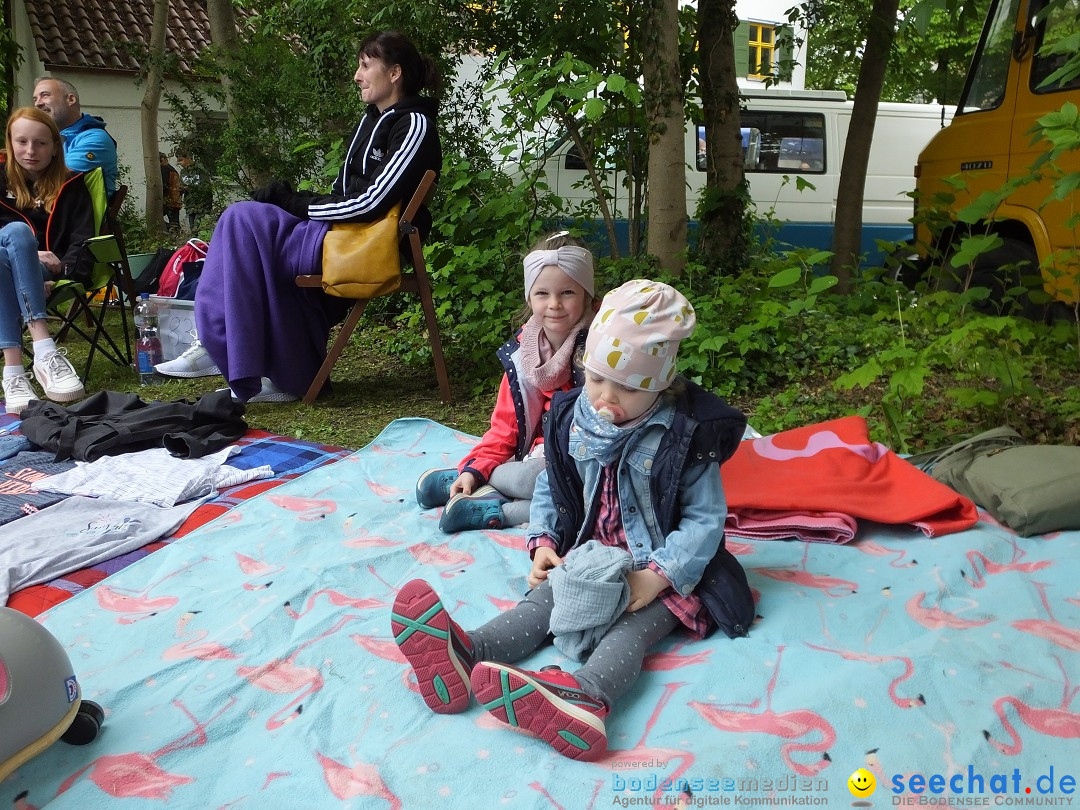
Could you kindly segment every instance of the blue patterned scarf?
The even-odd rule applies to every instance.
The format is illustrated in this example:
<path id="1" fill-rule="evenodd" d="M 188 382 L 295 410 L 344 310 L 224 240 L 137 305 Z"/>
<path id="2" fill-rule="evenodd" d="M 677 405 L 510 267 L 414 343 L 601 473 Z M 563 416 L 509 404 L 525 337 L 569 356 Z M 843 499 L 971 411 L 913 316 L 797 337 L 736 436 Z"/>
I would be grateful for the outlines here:
<path id="1" fill-rule="evenodd" d="M 632 422 L 619 426 L 613 424 L 600 417 L 583 389 L 576 402 L 573 420 L 570 430 L 578 436 L 586 450 L 586 457 L 595 459 L 605 467 L 619 458 L 624 444 L 637 428 L 651 417 L 659 406 L 662 397 L 658 397 L 651 408 Z"/>

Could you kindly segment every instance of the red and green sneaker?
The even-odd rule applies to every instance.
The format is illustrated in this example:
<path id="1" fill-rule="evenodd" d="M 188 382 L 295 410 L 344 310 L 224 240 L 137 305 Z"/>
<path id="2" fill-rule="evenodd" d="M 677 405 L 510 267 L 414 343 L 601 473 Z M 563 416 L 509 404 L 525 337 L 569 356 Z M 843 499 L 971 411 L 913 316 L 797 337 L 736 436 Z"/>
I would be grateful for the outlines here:
<path id="1" fill-rule="evenodd" d="M 557 668 L 533 672 L 502 663 L 480 662 L 473 668 L 471 678 L 472 689 L 482 707 L 503 723 L 528 731 L 551 745 L 561 754 L 571 759 L 589 761 L 601 758 L 606 751 L 607 741 L 604 719 L 609 712 L 603 702 L 584 693 L 574 676 Z"/>
<path id="2" fill-rule="evenodd" d="M 391 628 L 394 639 L 415 672 L 422 697 L 429 708 L 436 713 L 456 713 L 466 710 L 470 700 L 470 672 L 472 668 L 472 646 L 462 628 L 451 619 L 434 590 L 424 580 L 412 580 L 400 589 L 393 605 L 391 620 Z"/>

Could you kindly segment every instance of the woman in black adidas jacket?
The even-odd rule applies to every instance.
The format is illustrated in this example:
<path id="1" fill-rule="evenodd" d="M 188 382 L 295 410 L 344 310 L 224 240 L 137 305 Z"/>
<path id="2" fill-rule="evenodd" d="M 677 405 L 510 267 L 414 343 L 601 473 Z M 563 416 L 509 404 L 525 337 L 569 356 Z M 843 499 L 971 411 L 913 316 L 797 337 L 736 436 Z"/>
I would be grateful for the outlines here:
<path id="1" fill-rule="evenodd" d="M 254 193 L 255 202 L 235 203 L 225 211 L 213 234 L 194 304 L 199 340 L 182 357 L 156 367 L 163 374 L 188 377 L 222 372 L 236 397 L 246 402 L 278 402 L 294 400 L 306 391 L 325 357 L 328 332 L 350 302 L 328 297 L 319 290 L 296 288 L 295 276 L 320 272 L 323 238 L 333 222 L 366 222 L 380 219 L 397 203 L 407 203 L 427 170 L 440 171 L 442 158 L 435 117 L 436 101 L 419 93 L 438 89 L 438 74 L 429 58 L 420 55 L 411 41 L 399 33 L 385 31 L 366 38 L 360 47 L 355 81 L 368 108 L 349 140 L 345 162 L 329 195 L 296 192 L 278 180 Z M 430 224 L 430 215 L 423 210 L 417 224 L 423 228 Z"/>

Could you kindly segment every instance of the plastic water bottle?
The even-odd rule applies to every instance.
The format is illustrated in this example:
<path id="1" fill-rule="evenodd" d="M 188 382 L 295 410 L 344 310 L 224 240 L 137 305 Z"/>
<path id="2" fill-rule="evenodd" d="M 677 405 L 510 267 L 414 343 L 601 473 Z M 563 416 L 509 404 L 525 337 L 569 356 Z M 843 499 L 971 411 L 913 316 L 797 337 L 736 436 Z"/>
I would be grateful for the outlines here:
<path id="1" fill-rule="evenodd" d="M 137 355 L 137 368 L 141 385 L 152 383 L 154 378 L 154 366 L 162 362 L 162 348 L 158 331 L 158 320 L 156 308 L 149 298 L 149 293 L 142 293 L 134 308 L 134 318 L 135 326 L 138 332 L 138 339 L 136 347 Z"/>

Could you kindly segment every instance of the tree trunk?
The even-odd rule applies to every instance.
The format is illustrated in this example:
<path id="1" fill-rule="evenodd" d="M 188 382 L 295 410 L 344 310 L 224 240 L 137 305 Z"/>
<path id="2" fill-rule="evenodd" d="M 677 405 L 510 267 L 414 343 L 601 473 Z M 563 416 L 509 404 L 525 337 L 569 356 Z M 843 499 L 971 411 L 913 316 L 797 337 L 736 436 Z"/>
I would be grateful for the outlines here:
<path id="1" fill-rule="evenodd" d="M 839 180 L 833 242 L 832 272 L 839 278 L 838 292 L 850 291 L 854 268 L 858 269 L 862 226 L 862 207 L 867 169 L 878 105 L 880 99 L 891 46 L 897 25 L 899 0 L 874 0 L 855 95 Z"/>
<path id="2" fill-rule="evenodd" d="M 684 131 L 684 94 L 679 71 L 679 33 L 677 0 L 647 0 L 643 17 L 642 57 L 644 80 L 645 109 L 649 134 L 647 239 L 648 251 L 657 257 L 661 268 L 677 274 L 684 268 L 687 231 Z"/>
<path id="3" fill-rule="evenodd" d="M 149 56 L 144 93 L 141 103 L 141 128 L 144 171 L 146 183 L 145 220 L 148 232 L 152 234 L 160 233 L 164 229 L 163 208 L 163 192 L 159 156 L 158 125 L 158 113 L 162 92 L 166 37 L 169 11 L 169 0 L 154 0 L 152 28 L 149 44 Z"/>
<path id="4" fill-rule="evenodd" d="M 749 196 L 744 172 L 740 130 L 740 109 L 733 35 L 738 23 L 734 0 L 698 0 L 699 70 L 706 143 L 706 184 L 698 210 L 698 249 L 701 260 L 709 267 L 734 273 L 742 266 L 747 247 L 746 219 Z"/>
<path id="5" fill-rule="evenodd" d="M 240 46 L 232 0 L 207 0 L 206 6 L 211 38 L 214 47 L 215 57 L 222 68 L 220 81 L 225 97 L 225 108 L 229 119 L 238 120 L 243 114 L 232 91 L 233 77 L 232 55 L 237 52 Z M 257 171 L 245 164 L 244 170 L 254 186 L 263 186 L 273 178 L 265 172 Z"/>
<path id="6" fill-rule="evenodd" d="M 559 110 L 557 114 L 577 148 L 583 160 L 596 199 L 609 241 L 610 257 L 616 260 L 620 258 L 620 253 L 616 233 L 614 216 L 605 193 L 604 182 L 596 166 L 594 151 L 591 146 L 586 143 L 577 121 L 574 117 L 563 110 Z"/>

